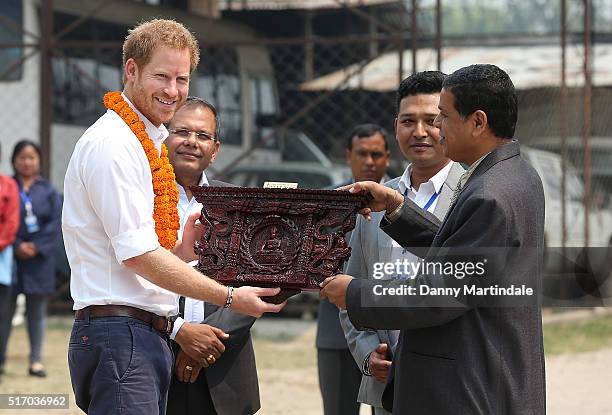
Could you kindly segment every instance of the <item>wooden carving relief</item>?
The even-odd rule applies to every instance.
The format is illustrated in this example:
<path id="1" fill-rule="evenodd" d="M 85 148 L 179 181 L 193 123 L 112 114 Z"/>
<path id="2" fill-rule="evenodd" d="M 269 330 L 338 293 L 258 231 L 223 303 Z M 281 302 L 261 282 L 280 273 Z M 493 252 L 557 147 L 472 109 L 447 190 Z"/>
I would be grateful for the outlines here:
<path id="1" fill-rule="evenodd" d="M 354 228 L 358 209 L 366 204 L 366 196 L 331 190 L 242 188 L 238 187 L 192 187 L 192 191 L 197 201 L 203 204 L 202 214 L 200 220 L 205 226 L 204 234 L 195 248 L 200 258 L 197 267 L 203 273 L 225 285 L 239 286 L 246 285 L 269 287 L 281 287 L 284 291 L 273 300 L 280 301 L 305 289 L 315 290 L 324 279 L 340 272 L 343 264 L 350 255 L 350 248 L 345 240 L 345 234 Z"/>

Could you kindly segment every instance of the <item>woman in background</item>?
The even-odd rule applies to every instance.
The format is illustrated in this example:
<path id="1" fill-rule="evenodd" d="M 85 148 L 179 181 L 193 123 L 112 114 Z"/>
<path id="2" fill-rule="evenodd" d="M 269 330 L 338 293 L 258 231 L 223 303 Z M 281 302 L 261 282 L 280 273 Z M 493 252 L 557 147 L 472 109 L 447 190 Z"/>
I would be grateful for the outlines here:
<path id="1" fill-rule="evenodd" d="M 13 271 L 13 245 L 19 225 L 19 195 L 16 182 L 11 177 L 0 174 L 0 328 L 5 319 L 8 319 L 8 305 L 11 294 L 11 290 Z M 4 374 L 3 360 L 0 364 L 0 375 Z"/>
<path id="2" fill-rule="evenodd" d="M 47 376 L 42 361 L 42 350 L 47 310 L 48 296 L 55 291 L 55 267 L 54 248 L 61 231 L 61 203 L 59 195 L 49 183 L 39 176 L 40 170 L 41 151 L 37 144 L 28 140 L 22 140 L 16 144 L 11 159 L 20 196 L 20 226 L 13 246 L 17 267 L 17 279 L 12 291 L 8 306 L 8 321 L 3 322 L 4 326 L 0 328 L 0 365 L 3 365 L 6 357 L 6 348 L 11 329 L 11 320 L 14 315 L 17 295 L 24 292 L 26 299 L 27 326 L 31 349 L 30 358 L 29 375 L 40 377 Z"/>

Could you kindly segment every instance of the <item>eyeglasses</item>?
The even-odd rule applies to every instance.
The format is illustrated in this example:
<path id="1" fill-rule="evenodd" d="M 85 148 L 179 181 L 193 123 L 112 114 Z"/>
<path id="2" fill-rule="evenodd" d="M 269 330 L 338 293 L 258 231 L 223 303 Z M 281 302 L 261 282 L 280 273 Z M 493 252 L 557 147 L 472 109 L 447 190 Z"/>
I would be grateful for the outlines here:
<path id="1" fill-rule="evenodd" d="M 184 139 L 188 139 L 191 135 L 191 134 L 195 134 L 197 139 L 202 142 L 213 141 L 214 143 L 218 139 L 213 135 L 209 133 L 202 131 L 192 131 L 187 129 L 179 128 L 177 129 L 169 129 L 168 131 L 172 134 Z"/>

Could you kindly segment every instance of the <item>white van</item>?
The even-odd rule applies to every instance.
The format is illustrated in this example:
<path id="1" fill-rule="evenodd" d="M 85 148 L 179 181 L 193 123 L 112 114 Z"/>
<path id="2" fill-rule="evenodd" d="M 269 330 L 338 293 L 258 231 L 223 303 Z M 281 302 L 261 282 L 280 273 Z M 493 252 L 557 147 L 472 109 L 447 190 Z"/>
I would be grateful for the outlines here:
<path id="1" fill-rule="evenodd" d="M 562 247 L 562 218 L 561 183 L 562 179 L 561 156 L 551 152 L 523 146 L 521 150 L 523 157 L 531 163 L 542 179 L 546 202 L 545 236 L 547 245 L 553 247 Z M 584 233 L 585 229 L 584 222 L 585 217 L 583 201 L 584 195 L 584 184 L 576 169 L 571 164 L 567 162 L 566 181 L 566 215 L 567 237 L 566 246 L 575 247 L 585 246 Z M 589 215 L 589 241 L 588 246 L 606 246 L 612 243 L 612 212 L 609 205 L 592 206 Z"/>
<path id="2" fill-rule="evenodd" d="M 589 244 L 585 247 L 585 218 L 583 201 L 584 185 L 576 169 L 569 162 L 566 174 L 566 195 L 565 200 L 567 233 L 566 248 L 562 248 L 562 242 L 561 155 L 524 146 L 521 148 L 522 156 L 532 164 L 542 179 L 546 203 L 545 210 L 545 247 L 544 268 L 545 274 L 544 287 L 545 299 L 553 301 L 544 305 L 602 305 L 598 303 L 592 304 L 592 299 L 606 297 L 612 294 L 612 285 L 610 279 L 612 268 L 612 213 L 610 205 L 593 206 L 588 213 L 589 229 Z M 580 298 L 581 304 L 575 301 Z"/>

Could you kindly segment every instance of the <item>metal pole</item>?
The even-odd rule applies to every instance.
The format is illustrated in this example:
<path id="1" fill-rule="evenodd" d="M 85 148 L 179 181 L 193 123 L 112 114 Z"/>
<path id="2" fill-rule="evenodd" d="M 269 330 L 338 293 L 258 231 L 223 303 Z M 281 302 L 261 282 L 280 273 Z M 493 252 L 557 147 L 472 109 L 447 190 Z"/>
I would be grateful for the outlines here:
<path id="1" fill-rule="evenodd" d="M 584 247 L 589 246 L 590 238 L 589 214 L 591 206 L 591 152 L 592 116 L 591 106 L 592 104 L 592 60 L 591 27 L 591 0 L 584 0 L 584 81 L 583 130 L 584 166 Z"/>
<path id="2" fill-rule="evenodd" d="M 412 59 L 412 72 L 413 74 L 417 72 L 417 37 L 418 33 L 417 20 L 417 6 L 418 0 L 412 0 L 411 17 L 411 37 Z"/>
<path id="3" fill-rule="evenodd" d="M 347 0 L 331 0 L 339 6 L 350 12 L 363 18 L 375 24 L 384 31 L 391 34 L 393 32 L 393 28 L 381 20 L 369 13 L 351 5 Z M 399 0 L 397 1 L 401 2 L 404 0 Z"/>
<path id="4" fill-rule="evenodd" d="M 567 216 L 566 193 L 566 182 L 567 158 L 568 154 L 567 147 L 567 140 L 568 130 L 567 115 L 568 94 L 566 80 L 566 70 L 567 66 L 566 62 L 567 20 L 566 0 L 560 0 L 561 6 L 561 79 L 560 102 L 560 125 L 561 147 L 561 166 L 562 170 L 561 185 L 561 216 L 562 236 L 561 240 L 563 256 L 565 257 L 565 249 L 567 242 Z"/>
<path id="5" fill-rule="evenodd" d="M 376 36 L 378 31 L 377 24 L 373 20 L 369 20 L 369 28 L 370 40 L 368 44 L 368 56 L 370 59 L 374 57 L 379 55 L 378 41 L 374 40 Z"/>
<path id="6" fill-rule="evenodd" d="M 442 58 L 442 0 L 436 0 L 436 39 L 435 39 L 437 58 L 437 70 L 441 72 Z"/>
<path id="7" fill-rule="evenodd" d="M 53 42 L 53 0 L 45 0 L 41 2 L 41 15 L 40 56 L 40 142 L 42 154 L 41 169 L 43 176 L 50 179 L 51 169 L 51 127 L 53 112 L 53 82 L 51 61 Z"/>
<path id="8" fill-rule="evenodd" d="M 311 42 L 309 42 L 304 45 L 305 58 L 304 61 L 304 77 L 306 81 L 312 80 L 314 75 L 314 44 Z M 304 34 L 307 39 L 312 39 L 313 35 L 312 24 L 313 13 L 312 10 L 306 10 L 304 18 Z"/>
<path id="9" fill-rule="evenodd" d="M 405 5 L 403 0 L 398 0 L 400 17 L 399 26 L 398 30 L 399 34 L 397 42 L 398 62 L 398 85 L 402 80 L 404 76 L 404 62 L 403 58 L 404 54 L 404 41 L 405 21 L 407 17 Z"/>

